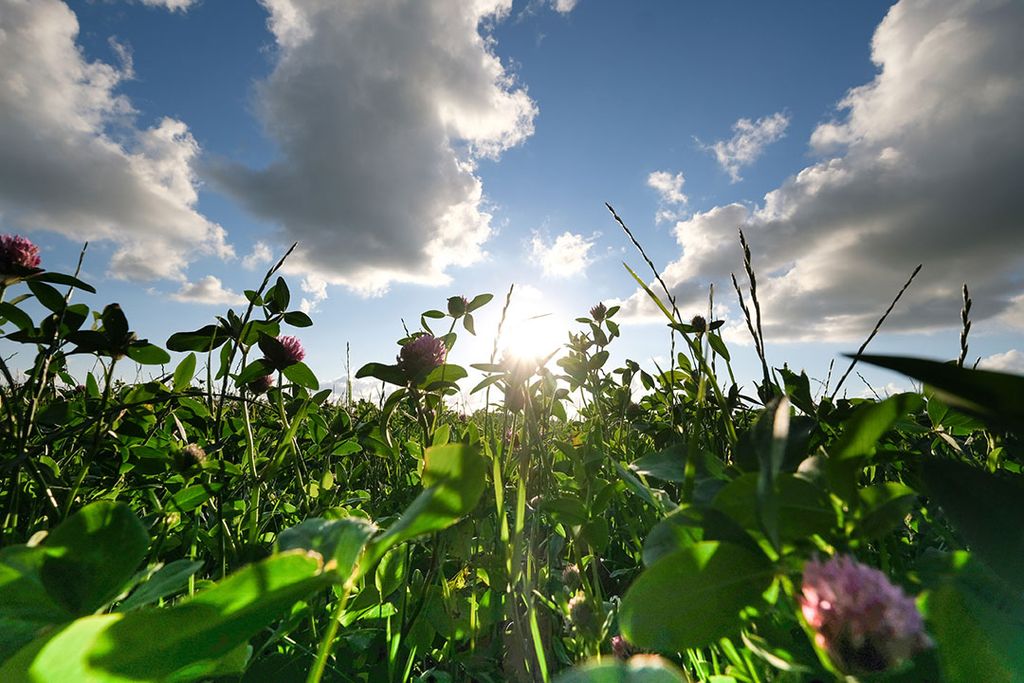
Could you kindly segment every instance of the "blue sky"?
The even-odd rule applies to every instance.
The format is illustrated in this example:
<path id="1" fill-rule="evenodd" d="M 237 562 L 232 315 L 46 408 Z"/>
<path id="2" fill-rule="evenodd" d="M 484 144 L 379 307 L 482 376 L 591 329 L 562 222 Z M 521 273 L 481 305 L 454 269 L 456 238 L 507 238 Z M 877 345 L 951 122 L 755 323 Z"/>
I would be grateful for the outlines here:
<path id="1" fill-rule="evenodd" d="M 453 360 L 468 363 L 487 359 L 503 294 L 516 283 L 509 344 L 545 348 L 563 340 L 565 327 L 599 300 L 624 304 L 618 354 L 648 365 L 668 354 L 667 333 L 621 265 L 644 266 L 603 206 L 611 202 L 641 240 L 688 314 L 701 312 L 711 282 L 741 379 L 758 375 L 727 274 L 743 271 L 736 228 L 746 231 L 761 278 L 769 358 L 823 378 L 831 357 L 856 348 L 917 262 L 925 268 L 871 350 L 946 358 L 957 356 L 961 282 L 968 281 L 975 299 L 970 358 L 984 357 L 989 366 L 1022 371 L 1024 209 L 1018 187 L 1024 164 L 1022 6 L 1011 1 L 791 2 L 614 2 L 610 0 L 351 0 L 190 1 L 0 0 L 0 59 L 10 75 L 0 86 L 0 201 L 0 229 L 28 235 L 43 248 L 46 268 L 70 270 L 82 240 L 90 239 L 86 276 L 100 291 L 89 303 L 121 302 L 135 328 L 155 341 L 204 324 L 260 280 L 267 261 L 297 239 L 300 253 L 286 267 L 296 301 L 303 298 L 317 325 L 301 332 L 311 366 L 325 383 L 344 374 L 344 346 L 351 342 L 353 366 L 392 359 L 403 326 L 452 295 L 492 292 L 497 298 L 479 318 L 477 340 L 462 340 Z M 898 377 L 864 370 L 880 391 Z"/>

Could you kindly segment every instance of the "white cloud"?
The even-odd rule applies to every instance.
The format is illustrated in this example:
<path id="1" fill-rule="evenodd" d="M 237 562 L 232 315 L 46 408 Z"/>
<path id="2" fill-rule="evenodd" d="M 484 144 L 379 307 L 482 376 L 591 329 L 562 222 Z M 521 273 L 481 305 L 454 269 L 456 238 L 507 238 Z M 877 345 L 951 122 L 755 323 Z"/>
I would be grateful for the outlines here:
<path id="1" fill-rule="evenodd" d="M 301 298 L 300 306 L 300 310 L 306 313 L 316 312 L 319 308 L 319 304 L 328 298 L 326 281 L 314 275 L 308 275 L 301 281 L 301 290 L 310 296 Z"/>
<path id="2" fill-rule="evenodd" d="M 1003 353 L 995 354 L 984 358 L 979 362 L 978 367 L 982 369 L 1018 374 L 1024 374 L 1024 353 L 1016 349 L 1012 349 Z"/>
<path id="3" fill-rule="evenodd" d="M 647 179 L 647 185 L 658 192 L 660 204 L 656 216 L 656 221 L 660 223 L 680 219 L 683 215 L 679 208 L 688 203 L 688 197 L 681 191 L 685 180 L 683 173 L 679 172 L 674 174 L 668 171 L 655 171 L 650 173 Z"/>
<path id="4" fill-rule="evenodd" d="M 705 149 L 713 152 L 720 166 L 727 172 L 734 183 L 742 179 L 739 172 L 742 168 L 750 165 L 760 157 L 765 147 L 783 137 L 790 121 L 789 116 L 781 111 L 761 118 L 755 121 L 745 118 L 737 120 L 732 127 L 734 134 L 730 139 L 717 141 L 711 145 L 704 145 Z"/>
<path id="5" fill-rule="evenodd" d="M 229 289 L 224 288 L 222 281 L 214 276 L 208 275 L 195 282 L 186 283 L 176 292 L 171 294 L 171 298 L 179 301 L 202 304 L 222 304 L 229 305 L 246 303 L 244 297 Z"/>
<path id="6" fill-rule="evenodd" d="M 578 4 L 578 0 L 552 0 L 552 4 L 555 10 L 560 13 L 567 14 L 571 12 L 576 6 Z"/>
<path id="7" fill-rule="evenodd" d="M 269 264 L 273 259 L 272 251 L 269 245 L 262 241 L 257 241 L 253 246 L 252 250 L 241 261 L 241 265 L 248 270 L 254 270 L 262 266 Z"/>
<path id="8" fill-rule="evenodd" d="M 76 43 L 79 27 L 74 13 L 59 0 L 0 0 L 0 159 L 0 222 L 6 230 L 51 230 L 75 240 L 112 240 L 118 246 L 109 268 L 114 277 L 137 279 L 167 278 L 182 279 L 186 264 L 202 255 L 233 256 L 223 229 L 196 212 L 197 182 L 191 165 L 200 148 L 184 123 L 167 117 L 145 131 L 134 127 L 132 103 L 115 89 L 131 72 L 130 52 L 122 48 L 122 68 L 86 60 Z"/>
<path id="9" fill-rule="evenodd" d="M 960 284 L 969 283 L 976 321 L 998 315 L 1010 324 L 1024 324 L 1024 316 L 1013 312 L 1013 301 L 1023 302 L 1019 275 L 1024 267 L 1024 198 L 1019 189 L 1024 172 L 1024 138 L 1019 131 L 1024 115 L 1024 45 L 1024 5 L 1007 0 L 934 3 L 926 0 L 904 0 L 893 6 L 874 34 L 872 56 L 881 71 L 871 82 L 850 90 L 842 104 L 846 117 L 820 125 L 811 138 L 817 149 L 833 148 L 835 155 L 805 168 L 766 196 L 761 206 L 733 204 L 711 208 L 675 225 L 681 256 L 666 267 L 664 277 L 685 305 L 698 305 L 710 281 L 719 292 L 730 291 L 729 272 L 743 276 L 737 229 L 742 227 L 752 247 L 767 336 L 771 339 L 860 339 L 869 331 L 917 263 L 925 267 L 886 323 L 886 330 L 914 331 L 959 325 Z M 637 317 L 650 311 L 641 293 L 631 298 L 627 311 Z"/>
<path id="10" fill-rule="evenodd" d="M 326 282 L 369 293 L 382 291 L 392 282 L 444 283 L 448 267 L 479 261 L 492 227 L 474 162 L 481 157 L 496 157 L 532 134 L 536 108 L 524 89 L 518 88 L 493 51 L 493 39 L 480 27 L 507 15 L 511 0 L 348 0 L 263 0 L 277 44 L 276 65 L 271 75 L 257 87 L 258 109 L 267 131 L 281 150 L 281 157 L 263 170 L 224 164 L 212 170 L 219 183 L 256 215 L 279 225 L 281 241 L 300 242 L 285 268 L 291 272 L 314 273 Z"/>
<path id="11" fill-rule="evenodd" d="M 164 7 L 173 11 L 186 11 L 192 6 L 198 3 L 198 0 L 142 0 L 143 5 Z"/>
<path id="12" fill-rule="evenodd" d="M 566 278 L 583 273 L 592 260 L 590 252 L 595 242 L 595 237 L 586 238 L 582 235 L 566 231 L 550 242 L 535 232 L 531 240 L 531 256 L 536 263 L 540 265 L 545 276 L 560 278 Z"/>

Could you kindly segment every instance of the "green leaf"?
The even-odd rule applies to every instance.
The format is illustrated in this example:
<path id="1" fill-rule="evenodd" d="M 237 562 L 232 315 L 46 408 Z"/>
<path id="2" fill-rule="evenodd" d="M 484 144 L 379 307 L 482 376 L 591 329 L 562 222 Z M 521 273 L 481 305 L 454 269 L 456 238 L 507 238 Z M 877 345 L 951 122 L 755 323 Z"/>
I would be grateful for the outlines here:
<path id="1" fill-rule="evenodd" d="M 606 657 L 602 662 L 593 662 L 578 666 L 563 673 L 553 680 L 557 683 L 686 683 L 690 680 L 684 673 L 668 660 L 655 656 L 633 657 L 629 662 L 620 662 Z"/>
<path id="2" fill-rule="evenodd" d="M 378 529 L 373 523 L 359 518 L 350 517 L 336 520 L 317 518 L 309 519 L 280 533 L 277 539 L 277 545 L 280 552 L 296 549 L 310 550 L 319 553 L 327 563 L 325 569 L 336 572 L 341 580 L 347 580 L 352 576 L 354 568 L 367 542 Z"/>
<path id="3" fill-rule="evenodd" d="M 1024 489 L 1021 476 L 998 476 L 959 462 L 930 458 L 924 462 L 923 478 L 929 495 L 939 504 L 968 544 L 972 552 L 997 574 L 1019 590 L 1024 590 Z"/>
<path id="4" fill-rule="evenodd" d="M 294 603 L 328 584 L 332 576 L 322 573 L 322 558 L 300 551 L 279 554 L 244 568 L 188 601 L 167 609 L 152 609 L 87 617 L 41 637 L 21 650 L 0 669 L 0 680 L 67 681 L 192 680 L 203 678 L 220 669 L 223 658 L 236 656 L 237 648 L 276 619 L 285 615 Z"/>
<path id="5" fill-rule="evenodd" d="M 196 357 L 194 353 L 189 353 L 179 364 L 175 370 L 173 377 L 173 385 L 174 391 L 179 392 L 189 387 L 194 376 L 197 362 Z"/>
<path id="6" fill-rule="evenodd" d="M 73 620 L 74 615 L 55 602 L 47 592 L 42 582 L 40 571 L 47 552 L 45 548 L 20 545 L 0 549 L 0 661 L 4 660 L 33 639 L 42 631 L 51 625 Z"/>
<path id="7" fill-rule="evenodd" d="M 879 440 L 891 429 L 896 422 L 910 413 L 915 412 L 924 406 L 924 401 L 920 394 L 912 393 L 904 393 L 892 396 L 880 402 L 867 404 L 857 410 L 846 426 L 842 434 L 830 451 L 830 457 L 835 460 L 839 460 L 867 455 L 871 453 Z"/>
<path id="8" fill-rule="evenodd" d="M 672 482 L 681 482 L 685 481 L 686 443 L 678 442 L 658 452 L 641 457 L 629 465 L 630 469 L 642 475 Z"/>
<path id="9" fill-rule="evenodd" d="M 471 313 L 482 307 L 488 303 L 493 299 L 493 294 L 486 293 L 475 296 L 468 304 L 466 308 L 466 313 Z"/>
<path id="10" fill-rule="evenodd" d="M 181 332 L 173 334 L 166 342 L 167 349 L 177 352 L 185 352 L 189 351 L 206 352 L 219 347 L 228 340 L 227 334 L 217 325 L 210 324 L 192 332 Z"/>
<path id="11" fill-rule="evenodd" d="M 138 363 L 145 365 L 161 365 L 170 362 L 170 355 L 164 350 L 153 344 L 142 341 L 138 342 L 134 342 L 127 347 L 126 351 L 126 355 Z"/>
<path id="12" fill-rule="evenodd" d="M 30 316 L 13 304 L 9 302 L 0 302 L 0 316 L 6 320 L 12 322 L 21 331 L 30 330 L 34 327 L 33 322 Z"/>
<path id="13" fill-rule="evenodd" d="M 301 311 L 291 311 L 284 314 L 283 318 L 284 322 L 294 327 L 305 328 L 313 325 L 312 319 L 305 313 Z"/>
<path id="14" fill-rule="evenodd" d="M 767 558 L 731 544 L 713 541 L 703 541 L 663 557 L 642 573 L 626 592 L 619 610 L 620 625 L 627 640 L 639 647 L 664 652 L 676 652 L 711 644 L 720 638 L 738 633 L 742 626 L 740 612 L 746 607 L 760 602 L 761 595 L 771 583 L 773 568 Z"/>
<path id="15" fill-rule="evenodd" d="M 183 590 L 188 584 L 188 579 L 203 566 L 203 562 L 199 561 L 182 560 L 174 561 L 158 569 L 153 575 L 118 606 L 117 611 L 124 612 L 143 607 Z"/>
<path id="16" fill-rule="evenodd" d="M 368 549 L 364 567 L 370 566 L 390 547 L 419 535 L 441 530 L 451 525 L 475 508 L 485 487 L 487 464 L 475 447 L 460 443 L 428 447 L 425 452 L 422 479 L 425 490 L 411 503 L 398 520 L 386 532 L 371 543 Z"/>
<path id="17" fill-rule="evenodd" d="M 917 500 L 917 492 L 905 485 L 895 482 L 887 482 L 861 488 L 858 492 L 861 501 L 860 510 L 861 519 L 856 528 L 857 534 L 866 539 L 879 538 L 887 534 L 902 523 L 906 517 L 915 507 Z"/>
<path id="18" fill-rule="evenodd" d="M 808 481 L 790 474 L 780 474 L 775 481 L 775 520 L 780 540 L 799 541 L 815 534 L 825 534 L 836 524 L 835 512 L 828 500 L 826 494 Z M 719 510 L 745 529 L 762 531 L 761 516 L 763 512 L 758 509 L 757 496 L 759 477 L 757 473 L 748 473 L 733 480 L 717 494 L 712 504 L 714 509 Z"/>
<path id="19" fill-rule="evenodd" d="M 728 363 L 731 359 L 727 348 L 721 337 L 713 333 L 708 333 L 707 338 L 712 349 Z"/>
<path id="20" fill-rule="evenodd" d="M 954 574 L 920 599 L 929 634 L 934 639 L 945 681 L 984 681 L 988 683 L 1016 683 L 1024 679 L 1024 603 L 1019 595 L 1011 595 L 972 558 L 967 558 Z"/>
<path id="21" fill-rule="evenodd" d="M 627 264 L 623 262 L 624 267 L 638 284 L 653 301 L 669 320 L 671 326 L 675 326 L 679 324 L 671 312 L 669 311 L 658 297 L 648 286 Z"/>
<path id="22" fill-rule="evenodd" d="M 53 287 L 36 280 L 27 280 L 27 284 L 32 293 L 39 302 L 41 304 L 52 312 L 58 313 L 65 307 L 66 303 L 63 295 Z"/>
<path id="23" fill-rule="evenodd" d="M 258 378 L 272 373 L 272 369 L 262 358 L 249 363 L 236 378 L 236 386 L 242 386 Z"/>
<path id="24" fill-rule="evenodd" d="M 421 389 L 428 391 L 444 387 L 468 376 L 467 371 L 459 365 L 449 364 L 444 364 L 433 369 L 419 385 Z"/>
<path id="25" fill-rule="evenodd" d="M 936 391 L 941 400 L 953 407 L 997 423 L 1001 423 L 1016 429 L 1024 429 L 1024 377 L 1020 376 L 984 370 L 973 370 L 946 363 L 915 358 L 865 355 L 860 357 L 862 361 L 897 371 L 924 382 Z"/>
<path id="26" fill-rule="evenodd" d="M 319 381 L 309 367 L 304 362 L 298 362 L 284 368 L 281 373 L 291 381 L 298 385 L 308 389 L 315 390 L 319 389 Z"/>
<path id="27" fill-rule="evenodd" d="M 65 285 L 74 287 L 90 293 L 97 293 L 94 287 L 72 276 L 55 272 L 45 271 L 37 274 L 33 275 L 28 279 L 35 281 L 61 285 Z"/>
<path id="28" fill-rule="evenodd" d="M 816 409 L 810 390 L 810 380 L 803 371 L 798 375 L 791 371 L 788 367 L 776 368 L 775 370 L 782 376 L 786 394 L 792 404 L 808 415 L 814 416 Z"/>
<path id="29" fill-rule="evenodd" d="M 89 505 L 70 517 L 49 533 L 42 544 L 47 553 L 41 565 L 42 582 L 51 597 L 70 612 L 77 615 L 91 614 L 117 596 L 132 577 L 148 551 L 149 537 L 145 528 L 133 512 L 125 504 L 106 501 L 98 501 Z"/>
<path id="30" fill-rule="evenodd" d="M 206 502 L 215 495 L 218 490 L 223 486 L 219 483 L 202 483 L 190 486 L 178 491 L 168 503 L 168 507 L 177 512 L 190 512 Z"/>
<path id="31" fill-rule="evenodd" d="M 387 365 L 379 363 L 368 363 L 360 368 L 355 375 L 356 378 L 372 377 L 393 384 L 400 386 L 404 386 L 407 381 L 405 373 L 396 365 Z"/>
<path id="32" fill-rule="evenodd" d="M 285 311 L 290 302 L 290 292 L 287 283 L 282 277 L 278 277 L 273 289 L 273 297 L 274 307 L 277 312 Z"/>

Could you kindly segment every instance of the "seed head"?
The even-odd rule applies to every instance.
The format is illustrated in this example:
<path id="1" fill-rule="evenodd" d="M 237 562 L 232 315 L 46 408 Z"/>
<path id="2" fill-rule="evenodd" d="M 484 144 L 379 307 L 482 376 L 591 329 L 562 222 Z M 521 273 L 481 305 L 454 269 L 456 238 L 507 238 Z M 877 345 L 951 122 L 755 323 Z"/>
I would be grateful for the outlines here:
<path id="1" fill-rule="evenodd" d="M 568 606 L 569 620 L 573 626 L 581 635 L 590 636 L 594 636 L 597 632 L 599 625 L 596 612 L 592 603 L 582 591 L 578 591 L 569 601 Z"/>
<path id="2" fill-rule="evenodd" d="M 197 466 L 201 466 L 206 462 L 207 456 L 203 448 L 194 443 L 190 443 L 181 449 L 177 454 L 177 463 L 180 469 L 184 471 Z"/>
<path id="3" fill-rule="evenodd" d="M 803 616 L 815 632 L 815 643 L 828 653 L 835 665 L 844 672 L 851 674 L 882 671 L 896 666 L 932 644 L 924 630 L 923 621 L 913 600 L 897 586 L 893 585 L 881 571 L 862 564 L 847 556 L 836 556 L 823 563 L 815 559 L 805 564 L 800 602 Z"/>
<path id="4" fill-rule="evenodd" d="M 7 281 L 14 280 L 29 274 L 39 267 L 41 261 L 38 247 L 26 238 L 18 235 L 0 235 L 0 279 Z"/>
<path id="5" fill-rule="evenodd" d="M 420 381 L 433 370 L 445 362 L 447 350 L 444 341 L 429 334 L 422 334 L 403 346 L 398 357 L 398 366 L 406 375 L 410 381 Z"/>
<path id="6" fill-rule="evenodd" d="M 596 322 L 600 322 L 604 320 L 607 313 L 607 307 L 602 303 L 600 302 L 589 310 L 592 319 Z"/>
<path id="7" fill-rule="evenodd" d="M 267 364 L 275 370 L 280 370 L 300 362 L 304 359 L 305 353 L 299 339 L 288 334 L 277 338 L 277 344 L 269 343 L 261 345 Z"/>

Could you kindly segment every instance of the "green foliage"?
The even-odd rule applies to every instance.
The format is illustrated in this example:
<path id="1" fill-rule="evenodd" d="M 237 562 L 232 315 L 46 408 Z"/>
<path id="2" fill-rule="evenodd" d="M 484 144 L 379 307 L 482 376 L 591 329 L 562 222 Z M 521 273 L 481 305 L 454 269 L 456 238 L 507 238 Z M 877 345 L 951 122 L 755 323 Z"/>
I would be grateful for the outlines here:
<path id="1" fill-rule="evenodd" d="M 1023 378 L 917 359 L 860 356 L 925 382 L 925 390 L 876 400 L 816 397 L 813 379 L 784 365 L 749 392 L 737 385 L 719 321 L 685 317 L 630 270 L 666 317 L 676 354 L 663 368 L 616 361 L 617 307 L 600 305 L 578 320 L 559 357 L 460 359 L 459 334 L 485 334 L 473 317 L 493 296 L 450 296 L 419 316 L 420 326 L 355 374 L 384 382 L 381 401 L 337 400 L 302 362 L 281 362 L 283 333 L 314 324 L 293 302 L 278 262 L 256 289 L 245 290 L 245 310 L 229 310 L 204 327 L 171 335 L 164 349 L 138 337 L 120 307 L 70 303 L 71 292 L 95 293 L 76 276 L 40 271 L 5 286 L 0 299 L 0 339 L 24 360 L 17 375 L 0 353 L 0 680 L 659 681 L 810 681 L 842 676 L 843 657 L 822 646 L 802 609 L 802 573 L 810 559 L 842 554 L 883 570 L 889 582 L 916 596 L 932 646 L 863 681 L 1024 680 Z M 419 373 L 397 360 L 402 346 L 426 334 L 436 337 L 433 360 Z M 466 416 L 455 407 L 467 386 L 484 407 Z M 95 369 L 76 379 L 67 359 L 84 355 Z M 150 378 L 125 383 L 142 363 Z"/>

